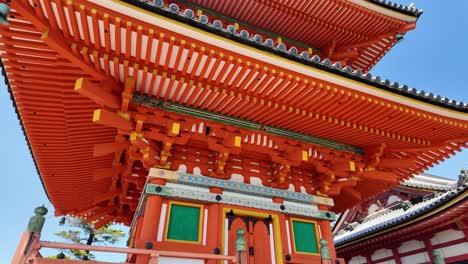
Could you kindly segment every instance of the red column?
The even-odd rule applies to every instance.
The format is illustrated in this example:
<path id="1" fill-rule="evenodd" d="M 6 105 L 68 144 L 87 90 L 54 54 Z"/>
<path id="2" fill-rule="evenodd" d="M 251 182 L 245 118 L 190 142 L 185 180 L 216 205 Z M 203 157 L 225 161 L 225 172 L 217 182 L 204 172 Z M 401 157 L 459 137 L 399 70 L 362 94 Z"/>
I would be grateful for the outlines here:
<path id="1" fill-rule="evenodd" d="M 140 236 L 137 239 L 135 244 L 137 248 L 145 248 L 147 242 L 151 242 L 154 244 L 156 240 L 158 231 L 159 223 L 161 212 L 162 202 L 163 200 L 161 196 L 156 195 L 152 195 L 147 197 L 146 201 L 146 205 L 143 217 Z M 141 264 L 147 264 L 149 260 L 149 256 L 138 256 L 136 263 Z M 165 181 L 160 179 L 156 179 L 151 181 L 151 183 L 163 185 L 165 184 Z"/>
<path id="2" fill-rule="evenodd" d="M 431 261 L 431 264 L 434 260 L 434 258 L 433 253 L 432 255 L 434 249 L 432 243 L 431 245 L 430 239 L 431 238 L 428 237 L 424 238 L 424 242 L 426 249 L 428 255 Z"/>
<path id="3" fill-rule="evenodd" d="M 220 251 L 219 254 L 222 255 L 221 248 L 221 232 L 223 232 L 222 227 L 222 221 L 224 221 L 220 204 L 211 204 L 207 206 L 208 212 L 208 217 L 206 242 L 209 249 L 212 250 L 210 253 L 216 253 L 215 250 L 217 247 Z M 223 190 L 220 188 L 211 188 L 210 191 L 212 193 L 222 194 Z M 219 261 L 213 260 L 208 260 L 205 264 L 214 264 L 219 263 Z"/>
<path id="4" fill-rule="evenodd" d="M 291 243 L 291 241 L 288 241 L 287 237 L 286 228 L 286 216 L 283 214 L 278 214 L 279 227 L 279 231 L 281 236 L 281 240 L 282 248 L 281 248 L 283 255 L 283 256 L 293 253 L 288 251 L 288 243 Z M 279 204 L 283 204 L 284 203 L 284 199 L 280 197 L 273 197 L 272 200 L 275 203 Z M 276 247 L 275 245 L 275 250 L 280 250 Z M 275 253 L 275 258 L 276 256 L 276 251 Z M 289 231 L 292 232 L 292 230 Z"/>
<path id="5" fill-rule="evenodd" d="M 397 264 L 402 264 L 400 256 L 398 251 L 397 244 L 396 246 L 392 248 L 392 254 L 393 252 L 394 259 L 396 263 Z"/>

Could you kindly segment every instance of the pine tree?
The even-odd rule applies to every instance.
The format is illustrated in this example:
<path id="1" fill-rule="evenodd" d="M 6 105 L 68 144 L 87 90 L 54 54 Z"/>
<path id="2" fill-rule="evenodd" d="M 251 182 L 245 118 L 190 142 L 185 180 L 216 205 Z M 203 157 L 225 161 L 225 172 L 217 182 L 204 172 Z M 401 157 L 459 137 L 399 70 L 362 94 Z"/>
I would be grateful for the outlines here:
<path id="1" fill-rule="evenodd" d="M 88 223 L 81 219 L 68 216 L 61 218 L 60 225 L 62 226 L 66 225 L 70 227 L 70 229 L 57 232 L 54 234 L 73 243 L 90 245 L 95 244 L 99 244 L 103 245 L 114 244 L 125 236 L 124 232 L 118 229 L 113 228 L 109 225 L 106 225 L 98 229 L 94 229 L 93 223 Z M 64 253 L 65 253 L 64 257 L 67 258 L 87 261 L 88 260 L 94 260 L 95 256 L 87 250 L 65 250 Z"/>

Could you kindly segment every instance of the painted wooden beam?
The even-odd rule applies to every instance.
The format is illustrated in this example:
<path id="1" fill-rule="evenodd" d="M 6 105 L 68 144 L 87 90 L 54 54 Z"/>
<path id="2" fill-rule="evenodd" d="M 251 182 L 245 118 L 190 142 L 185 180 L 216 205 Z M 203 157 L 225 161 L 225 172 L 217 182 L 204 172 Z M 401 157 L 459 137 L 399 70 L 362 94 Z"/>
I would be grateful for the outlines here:
<path id="1" fill-rule="evenodd" d="M 119 109 L 121 106 L 121 101 L 120 97 L 112 93 L 112 89 L 108 86 L 113 84 L 108 84 L 92 82 L 89 78 L 82 77 L 76 80 L 74 90 L 84 96 L 88 97 L 99 105 L 108 107 L 112 109 Z"/>
<path id="2" fill-rule="evenodd" d="M 304 203 L 312 203 L 323 204 L 329 206 L 333 206 L 333 199 L 325 197 L 303 193 L 290 191 L 258 185 L 249 184 L 234 182 L 229 180 L 225 180 L 208 177 L 189 174 L 155 168 L 151 168 L 149 172 L 148 177 L 160 178 L 172 182 L 204 187 L 218 187 L 230 191 L 266 197 L 280 197 L 286 200 Z"/>
<path id="3" fill-rule="evenodd" d="M 93 154 L 94 157 L 98 157 L 109 154 L 117 152 L 122 150 L 129 146 L 131 144 L 127 141 L 115 141 L 117 142 L 104 143 L 96 144 L 94 145 Z"/>
<path id="4" fill-rule="evenodd" d="M 142 95 L 135 94 L 133 96 L 132 103 L 148 107 L 157 108 L 171 112 L 209 120 L 224 124 L 231 125 L 247 129 L 262 131 L 274 135 L 296 140 L 343 151 L 350 152 L 356 154 L 361 155 L 365 152 L 361 148 L 334 141 L 316 137 L 309 135 L 285 129 L 264 125 L 254 122 L 208 111 L 173 103 Z"/>
<path id="5" fill-rule="evenodd" d="M 132 122 L 128 116 L 123 114 L 121 115 L 118 114 L 107 110 L 102 109 L 98 109 L 94 111 L 93 117 L 93 121 L 94 123 L 108 126 L 124 130 L 133 130 L 135 126 L 134 122 Z"/>
<path id="6" fill-rule="evenodd" d="M 346 181 L 341 181 L 333 182 L 330 188 L 327 193 L 328 195 L 333 196 L 339 195 L 341 193 L 341 189 L 345 187 L 352 187 L 356 185 L 356 181 L 354 180 L 344 180 Z"/>
<path id="7" fill-rule="evenodd" d="M 366 171 L 361 177 L 365 179 L 370 180 L 387 183 L 390 184 L 394 185 L 398 184 L 398 180 L 396 178 L 396 174 L 392 172 L 378 171 Z"/>
<path id="8" fill-rule="evenodd" d="M 156 195 L 167 197 L 184 199 L 202 202 L 217 203 L 227 204 L 271 211 L 282 212 L 286 214 L 317 218 L 331 220 L 335 220 L 335 214 L 331 212 L 318 210 L 317 206 L 307 204 L 299 205 L 284 205 L 276 203 L 262 200 L 233 196 L 234 195 L 212 193 L 194 190 L 186 188 L 176 187 L 171 187 L 154 184 L 148 184 L 146 188 L 146 193 Z"/>
<path id="9" fill-rule="evenodd" d="M 379 162 L 378 167 L 383 168 L 395 169 L 402 168 L 412 167 L 416 165 L 416 161 L 413 159 L 399 159 L 387 158 L 383 158 L 380 160 L 380 164 Z"/>
<path id="10" fill-rule="evenodd" d="M 95 170 L 94 175 L 94 180 L 99 180 L 104 179 L 111 178 L 120 173 L 124 170 L 124 167 L 122 166 L 114 166 L 112 167 Z"/>

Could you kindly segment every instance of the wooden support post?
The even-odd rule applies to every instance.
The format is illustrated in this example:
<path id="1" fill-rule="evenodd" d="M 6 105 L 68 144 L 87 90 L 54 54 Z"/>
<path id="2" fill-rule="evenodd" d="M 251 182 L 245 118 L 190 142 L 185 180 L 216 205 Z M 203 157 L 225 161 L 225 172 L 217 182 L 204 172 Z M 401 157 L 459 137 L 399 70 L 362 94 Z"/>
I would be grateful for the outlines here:
<path id="1" fill-rule="evenodd" d="M 428 255 L 431 261 L 432 264 L 434 261 L 434 257 L 433 253 L 434 249 L 432 244 L 430 240 L 430 237 L 426 237 L 425 239 L 424 237 L 424 244 Z"/>
<path id="2" fill-rule="evenodd" d="M 396 246 L 392 248 L 392 252 L 394 257 L 394 260 L 396 264 L 402 264 L 401 259 L 399 254 L 397 245 L 394 245 Z"/>
<path id="3" fill-rule="evenodd" d="M 41 232 L 45 221 L 45 216 L 48 211 L 44 206 L 40 206 L 42 207 L 38 207 L 34 210 L 35 216 L 31 217 L 27 227 L 20 239 L 19 243 L 16 250 L 11 263 L 26 263 L 27 259 L 32 252 L 35 243 L 39 241 Z"/>
<path id="4" fill-rule="evenodd" d="M 154 195 L 147 198 L 145 210 L 140 235 L 137 239 L 136 248 L 145 248 L 148 242 L 153 243 L 156 241 L 159 224 L 160 217 L 162 205 L 162 197 L 160 196 Z M 136 263 L 139 264 L 147 264 L 149 261 L 149 256 L 138 256 Z"/>
<path id="5" fill-rule="evenodd" d="M 223 218 L 222 210 L 220 204 L 211 204 L 207 206 L 208 210 L 208 219 L 207 228 L 206 232 L 207 232 L 206 242 L 208 247 L 214 251 L 211 251 L 215 254 L 221 254 L 221 238 L 220 229 Z M 217 187 L 209 189 L 211 193 L 215 193 L 222 194 L 222 189 Z M 209 264 L 215 264 L 220 262 L 213 260 L 209 260 L 204 263 Z"/>

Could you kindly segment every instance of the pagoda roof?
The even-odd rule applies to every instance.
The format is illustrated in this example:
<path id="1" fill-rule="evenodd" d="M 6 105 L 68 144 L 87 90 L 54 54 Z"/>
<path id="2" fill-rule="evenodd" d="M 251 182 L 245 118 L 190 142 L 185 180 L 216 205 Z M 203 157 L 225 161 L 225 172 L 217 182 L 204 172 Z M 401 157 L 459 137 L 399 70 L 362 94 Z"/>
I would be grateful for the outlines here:
<path id="1" fill-rule="evenodd" d="M 418 9 L 412 4 L 407 6 L 390 1 L 382 0 L 367 0 L 370 2 L 376 4 L 380 6 L 385 7 L 398 12 L 412 16 L 419 17 L 423 12 L 423 10 L 419 9 Z"/>
<path id="2" fill-rule="evenodd" d="M 240 43 L 245 44 L 260 50 L 267 51 L 278 56 L 315 68 L 329 72 L 386 91 L 435 105 L 463 112 L 468 112 L 468 102 L 459 101 L 438 95 L 400 83 L 396 81 L 392 81 L 381 76 L 373 76 L 369 72 L 365 73 L 360 69 L 349 66 L 343 66 L 338 62 L 333 62 L 328 58 L 322 58 L 318 55 L 314 55 L 310 57 L 308 51 L 299 52 L 299 48 L 292 45 L 276 46 L 271 44 L 266 40 L 260 40 L 252 33 L 247 30 L 232 32 L 229 25 L 215 25 L 218 20 L 210 21 L 202 21 L 196 17 L 188 17 L 185 12 L 177 7 L 178 12 L 175 12 L 168 6 L 159 7 L 149 2 L 134 0 L 122 0 L 147 10 L 187 24 Z M 394 4 L 392 2 L 380 0 L 373 0 L 368 2 L 370 2 L 417 16 L 422 15 L 422 11 L 417 9 Z"/>
<path id="3" fill-rule="evenodd" d="M 332 1 L 328 0 L 310 1 L 306 0 L 284 1 L 271 0 L 267 1 L 250 0 L 232 1 L 226 1 L 176 0 L 171 2 L 205 12 L 212 20 L 220 19 L 226 23 L 236 24 L 249 31 L 254 30 L 253 34 L 274 39 L 279 36 L 287 43 L 294 43 L 301 47 L 311 47 L 319 53 L 333 61 L 341 61 L 346 60 L 348 65 L 366 72 L 371 69 L 400 38 L 408 31 L 414 29 L 416 20 L 422 12 L 413 6 L 404 6 L 385 1 L 369 1 L 365 0 L 343 1 Z M 131 3 L 146 3 L 152 5 L 151 1 L 140 1 L 130 0 Z"/>
<path id="4" fill-rule="evenodd" d="M 213 117 L 235 117 L 240 122 L 254 122 L 258 129 L 240 130 L 237 123 L 228 128 L 244 136 L 245 156 L 261 160 L 256 164 L 273 163 L 270 153 L 287 146 L 299 150 L 288 158 L 302 157 L 307 162 L 298 175 L 311 178 L 307 171 L 323 169 L 317 163 L 331 166 L 325 170 L 345 171 L 336 179 L 337 186 L 356 186 L 345 195 L 335 188 L 337 210 L 351 207 L 361 193 L 364 199 L 449 157 L 466 145 L 467 114 L 465 104 L 436 101 L 405 88 L 371 76 L 314 56 L 298 55 L 290 48 L 273 47 L 241 34 L 231 33 L 223 27 L 219 30 L 214 23 L 202 23 L 201 19 L 189 17 L 174 6 L 160 8 L 136 1 L 158 14 L 118 1 L 43 1 L 34 5 L 26 0 L 11 1 L 10 25 L 2 26 L 1 53 L 6 79 L 46 191 L 58 214 L 91 214 L 96 218 L 113 213 L 107 220 L 131 218 L 139 195 L 137 188 L 146 175 L 132 175 L 121 179 L 131 181 L 131 188 L 124 190 L 116 189 L 112 176 L 121 172 L 122 167 L 113 167 L 122 160 L 111 155 L 95 155 L 100 146 L 121 150 L 130 144 L 136 117 L 148 112 L 160 114 L 163 110 L 132 104 L 132 97 L 139 94 L 149 100 L 165 101 L 179 108 L 202 110 Z M 357 149 L 364 149 L 363 153 L 346 153 L 318 144 L 297 140 L 288 141 L 276 135 L 292 131 L 296 139 L 304 136 L 320 138 Z M 107 111 L 112 120 L 119 120 L 117 127 L 100 124 L 93 114 Z M 212 120 L 190 116 L 190 122 L 219 124 Z M 172 120 L 188 120 L 187 116 L 165 112 Z M 198 147 L 210 136 L 208 131 L 198 135 Z M 264 127 L 283 129 L 275 135 L 268 134 Z M 260 137 L 269 139 L 270 144 L 254 145 Z M 363 175 L 362 179 L 351 178 L 349 170 Z M 334 161 L 344 159 L 341 167 L 332 167 Z M 133 116 L 121 112 L 124 106 Z M 335 175 L 328 173 L 327 177 L 335 181 Z M 261 147 L 266 153 L 256 153 Z M 187 129 L 182 133 L 196 133 Z M 130 159 L 128 153 L 121 158 Z M 142 158 L 135 154 L 132 159 Z"/>
<path id="5" fill-rule="evenodd" d="M 414 204 L 408 200 L 402 201 L 398 204 L 394 206 L 374 213 L 362 219 L 357 222 L 351 223 L 346 227 L 337 232 L 334 237 L 334 242 L 337 247 L 348 244 L 366 237 L 372 236 L 388 230 L 392 230 L 397 226 L 408 223 L 410 220 L 422 217 L 425 215 L 430 215 L 434 212 L 455 200 L 461 203 L 466 202 L 468 185 L 468 174 L 462 170 L 459 181 L 450 188 L 442 191 L 429 194 L 423 197 Z M 429 178 L 426 175 L 421 177 Z M 400 185 L 408 185 L 403 183 Z M 431 179 L 435 179 L 433 176 Z"/>

